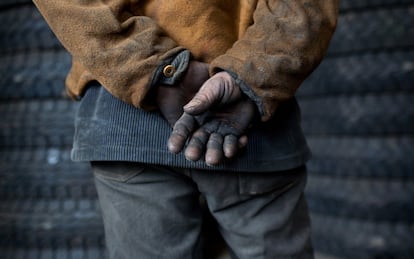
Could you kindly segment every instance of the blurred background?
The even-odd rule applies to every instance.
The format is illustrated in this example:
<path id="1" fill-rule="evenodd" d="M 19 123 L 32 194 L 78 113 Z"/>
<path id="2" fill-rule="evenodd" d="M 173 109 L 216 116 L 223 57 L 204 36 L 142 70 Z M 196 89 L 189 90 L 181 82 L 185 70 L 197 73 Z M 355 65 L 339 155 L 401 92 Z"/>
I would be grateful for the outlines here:
<path id="1" fill-rule="evenodd" d="M 340 0 L 340 15 L 338 27 L 325 60 L 302 86 L 297 95 L 302 108 L 303 126 L 314 154 L 308 165 L 309 179 L 306 191 L 313 222 L 313 242 L 318 258 L 365 259 L 414 258 L 414 0 Z M 74 112 L 78 104 L 69 100 L 64 96 L 64 80 L 70 65 L 70 59 L 30 0 L 1 0 L 0 9 L 0 258 L 27 259 L 99 259 L 103 257 L 103 228 L 95 189 L 88 164 L 72 163 L 69 156 L 72 142 Z"/>

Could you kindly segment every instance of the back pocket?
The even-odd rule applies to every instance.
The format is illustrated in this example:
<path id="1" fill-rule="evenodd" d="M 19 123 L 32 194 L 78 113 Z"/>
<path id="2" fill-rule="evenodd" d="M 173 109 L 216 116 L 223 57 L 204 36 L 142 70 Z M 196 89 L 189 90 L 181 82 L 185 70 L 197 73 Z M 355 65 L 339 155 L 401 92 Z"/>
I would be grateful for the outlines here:
<path id="1" fill-rule="evenodd" d="M 241 173 L 239 175 L 239 190 L 241 195 L 257 195 L 274 193 L 275 195 L 279 195 L 288 190 L 303 180 L 306 176 L 306 167 L 304 166 L 295 169 L 283 171 L 275 172 L 271 172 L 249 173 L 245 174 Z"/>
<path id="2" fill-rule="evenodd" d="M 94 173 L 96 177 L 102 178 L 108 180 L 119 182 L 127 183 L 131 179 L 144 171 L 145 167 L 144 164 L 132 162 L 104 161 L 92 161 L 91 164 Z"/>

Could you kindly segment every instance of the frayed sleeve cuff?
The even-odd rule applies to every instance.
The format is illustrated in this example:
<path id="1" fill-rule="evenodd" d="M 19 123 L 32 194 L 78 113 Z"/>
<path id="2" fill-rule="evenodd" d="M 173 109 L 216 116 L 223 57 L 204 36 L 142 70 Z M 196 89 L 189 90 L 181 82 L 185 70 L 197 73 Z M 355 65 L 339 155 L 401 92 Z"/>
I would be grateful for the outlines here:
<path id="1" fill-rule="evenodd" d="M 226 70 L 227 74 L 228 73 L 232 76 L 236 83 L 240 88 L 243 93 L 255 103 L 258 109 L 260 116 L 263 117 L 265 116 L 264 107 L 264 105 L 262 99 L 254 93 L 254 91 L 240 78 L 236 73 L 229 71 Z"/>

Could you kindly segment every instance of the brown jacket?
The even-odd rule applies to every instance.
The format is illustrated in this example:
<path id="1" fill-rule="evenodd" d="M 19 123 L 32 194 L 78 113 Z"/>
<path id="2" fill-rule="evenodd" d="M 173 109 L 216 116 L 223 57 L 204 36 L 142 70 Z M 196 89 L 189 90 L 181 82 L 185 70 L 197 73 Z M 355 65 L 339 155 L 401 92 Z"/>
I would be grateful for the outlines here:
<path id="1" fill-rule="evenodd" d="M 223 69 L 234 73 L 252 90 L 251 94 L 261 103 L 262 119 L 266 120 L 273 114 L 279 102 L 291 97 L 304 79 L 316 68 L 326 51 L 336 24 L 339 0 L 167 0 L 38 0 L 33 0 L 58 38 L 73 57 L 73 65 L 66 81 L 67 90 L 70 96 L 75 97 L 82 95 L 88 82 L 96 80 L 115 96 L 137 107 L 149 109 L 145 104 L 144 100 L 149 90 L 155 70 L 161 65 L 162 61 L 185 49 L 190 51 L 194 59 L 210 63 L 210 74 Z"/>

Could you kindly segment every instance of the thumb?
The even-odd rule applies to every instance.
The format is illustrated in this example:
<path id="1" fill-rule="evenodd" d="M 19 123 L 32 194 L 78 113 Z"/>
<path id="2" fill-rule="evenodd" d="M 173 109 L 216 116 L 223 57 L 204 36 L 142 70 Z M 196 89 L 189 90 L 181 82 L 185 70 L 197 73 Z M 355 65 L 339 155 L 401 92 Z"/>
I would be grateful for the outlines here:
<path id="1" fill-rule="evenodd" d="M 190 102 L 184 106 L 184 111 L 192 115 L 198 115 L 209 110 L 210 108 L 218 103 L 224 103 L 228 102 L 235 86 L 230 75 L 225 72 L 220 72 L 213 76 L 205 82 Z"/>
<path id="2" fill-rule="evenodd" d="M 217 80 L 208 79 L 196 94 L 183 108 L 186 113 L 193 115 L 198 115 L 207 111 L 213 106 L 217 103 L 221 101 L 222 97 L 220 90 L 220 85 L 217 84 Z"/>
<path id="3" fill-rule="evenodd" d="M 198 93 L 187 104 L 183 107 L 184 111 L 185 112 L 191 115 L 198 115 L 205 112 L 209 110 L 209 108 L 213 105 L 214 101 L 208 98 L 202 93 Z"/>

